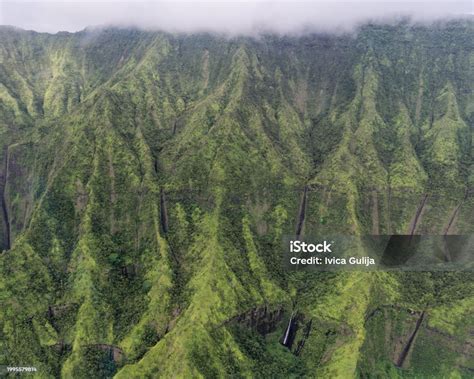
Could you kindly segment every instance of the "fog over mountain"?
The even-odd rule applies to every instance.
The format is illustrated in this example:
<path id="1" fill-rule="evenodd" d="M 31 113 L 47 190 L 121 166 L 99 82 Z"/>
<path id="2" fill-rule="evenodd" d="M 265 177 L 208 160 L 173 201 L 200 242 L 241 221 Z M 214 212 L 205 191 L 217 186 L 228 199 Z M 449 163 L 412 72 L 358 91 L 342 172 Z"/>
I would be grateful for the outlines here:
<path id="1" fill-rule="evenodd" d="M 385 22 L 407 17 L 416 22 L 424 22 L 454 17 L 462 17 L 473 13 L 472 1 L 429 0 L 411 1 L 406 0 L 392 1 L 388 0 L 374 1 L 347 0 L 341 1 L 318 0 L 299 2 L 238 1 L 213 1 L 209 2 L 193 1 L 137 1 L 115 2 L 110 0 L 95 2 L 90 0 L 74 1 L 69 0 L 53 1 L 38 0 L 34 1 L 12 0 L 0 2 L 0 25 L 11 25 L 43 32 L 78 31 L 90 26 L 106 25 L 135 26 L 147 29 L 156 29 L 174 32 L 192 32 L 207 31 L 231 34 L 255 34 L 261 32 L 290 33 L 310 31 L 342 32 L 351 30 L 359 24 L 368 21 L 381 21 Z"/>

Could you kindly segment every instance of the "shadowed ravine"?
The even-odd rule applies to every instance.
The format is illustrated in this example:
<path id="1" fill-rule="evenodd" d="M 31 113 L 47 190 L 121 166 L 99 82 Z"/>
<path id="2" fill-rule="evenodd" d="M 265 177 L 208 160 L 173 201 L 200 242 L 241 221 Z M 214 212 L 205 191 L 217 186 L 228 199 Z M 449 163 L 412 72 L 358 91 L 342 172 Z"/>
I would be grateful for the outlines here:
<path id="1" fill-rule="evenodd" d="M 6 200 L 5 193 L 7 182 L 9 161 L 9 146 L 4 146 L 3 162 L 4 162 L 0 179 L 0 200 L 2 211 L 2 219 L 4 242 L 3 250 L 9 250 L 11 246 L 10 223 L 9 219 L 8 206 Z"/>
<path id="2" fill-rule="evenodd" d="M 428 194 L 424 194 L 413 218 L 413 220 L 410 226 L 409 233 L 407 233 L 411 236 L 413 236 L 414 235 L 417 229 L 420 219 L 421 216 L 426 205 L 427 200 L 428 198 Z"/>
<path id="3" fill-rule="evenodd" d="M 414 331 L 413 332 L 402 350 L 402 351 L 397 361 L 397 366 L 399 367 L 403 367 L 403 366 L 412 346 L 413 345 L 416 338 L 418 332 L 421 326 L 425 316 L 425 311 L 423 311 L 420 315 L 420 316 L 417 320 Z"/>
<path id="4" fill-rule="evenodd" d="M 295 234 L 297 239 L 300 238 L 303 231 L 306 213 L 308 197 L 308 187 L 307 184 L 304 188 L 303 193 L 301 196 L 301 199 L 299 209 Z"/>

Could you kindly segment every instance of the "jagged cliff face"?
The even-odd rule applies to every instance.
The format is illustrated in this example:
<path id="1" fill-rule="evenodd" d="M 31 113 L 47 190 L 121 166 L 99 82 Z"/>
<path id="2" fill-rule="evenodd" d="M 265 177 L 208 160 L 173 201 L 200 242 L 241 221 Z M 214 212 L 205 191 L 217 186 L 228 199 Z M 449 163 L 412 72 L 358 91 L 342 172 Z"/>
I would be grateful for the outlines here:
<path id="1" fill-rule="evenodd" d="M 355 36 L 264 37 L 227 39 L 211 35 L 177 36 L 160 33 L 116 29 L 47 35 L 4 28 L 0 30 L 0 194 L 1 198 L 0 269 L 0 364 L 37 366 L 39 377 L 160 377 L 287 376 L 349 377 L 367 375 L 469 377 L 473 369 L 473 278 L 471 273 L 286 273 L 280 265 L 281 239 L 283 234 L 472 234 L 474 222 L 472 135 L 474 123 L 474 35 L 472 22 L 458 22 L 439 26 L 366 26 Z"/>

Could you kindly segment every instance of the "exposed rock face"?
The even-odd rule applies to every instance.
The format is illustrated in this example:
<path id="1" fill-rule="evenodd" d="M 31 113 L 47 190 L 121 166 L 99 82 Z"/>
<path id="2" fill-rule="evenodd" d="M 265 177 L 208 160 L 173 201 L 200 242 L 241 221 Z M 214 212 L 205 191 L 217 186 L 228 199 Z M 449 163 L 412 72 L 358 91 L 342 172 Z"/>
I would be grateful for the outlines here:
<path id="1" fill-rule="evenodd" d="M 271 310 L 266 306 L 252 309 L 248 311 L 238 315 L 227 321 L 228 324 L 237 323 L 241 325 L 245 325 L 247 327 L 255 330 L 259 333 L 263 335 L 267 334 L 276 330 L 276 326 L 282 319 L 284 312 L 283 308 L 279 308 Z"/>

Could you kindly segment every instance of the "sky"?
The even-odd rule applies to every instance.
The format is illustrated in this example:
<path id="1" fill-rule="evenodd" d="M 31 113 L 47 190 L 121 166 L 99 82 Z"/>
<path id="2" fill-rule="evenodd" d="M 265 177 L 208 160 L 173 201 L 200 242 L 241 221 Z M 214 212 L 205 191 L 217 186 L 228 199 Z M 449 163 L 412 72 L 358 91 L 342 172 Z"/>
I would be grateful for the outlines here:
<path id="1" fill-rule="evenodd" d="M 367 21 L 388 22 L 409 16 L 414 22 L 428 22 L 448 17 L 456 17 L 474 14 L 474 0 L 397 0 L 349 0 L 267 1 L 262 0 L 244 1 L 186 1 L 182 0 L 174 1 L 148 1 L 130 0 L 126 1 L 106 0 L 99 1 L 89 0 L 0 0 L 0 25 L 11 25 L 30 30 L 54 33 L 61 31 L 75 32 L 87 27 L 104 26 L 131 26 L 175 32 L 219 32 L 227 34 L 252 34 L 264 32 L 286 33 L 300 33 L 305 31 L 342 32 L 350 31 L 359 24 Z"/>

